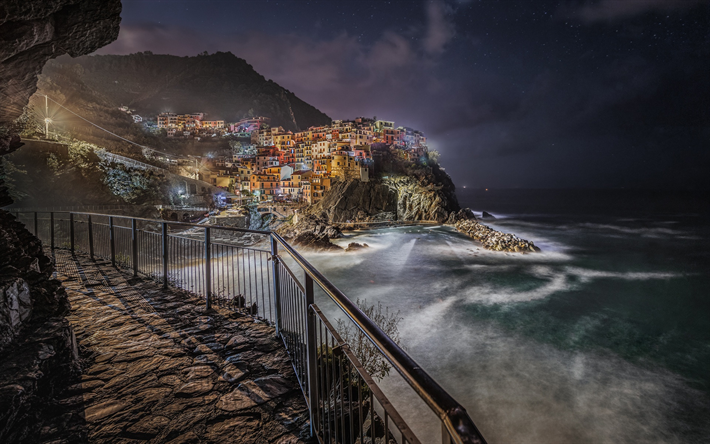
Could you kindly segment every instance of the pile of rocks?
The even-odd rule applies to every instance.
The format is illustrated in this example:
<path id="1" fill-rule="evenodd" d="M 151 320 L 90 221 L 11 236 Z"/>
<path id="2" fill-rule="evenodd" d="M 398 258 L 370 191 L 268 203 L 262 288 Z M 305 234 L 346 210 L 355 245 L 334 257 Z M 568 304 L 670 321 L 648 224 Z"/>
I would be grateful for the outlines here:
<path id="1" fill-rule="evenodd" d="M 316 250 L 341 250 L 342 248 L 330 242 L 330 239 L 339 238 L 343 236 L 341 230 L 337 226 L 329 224 L 325 219 L 310 214 L 306 214 L 298 218 L 298 222 L 291 224 L 283 224 L 276 232 L 293 245 Z"/>
<path id="2" fill-rule="evenodd" d="M 518 252 L 522 253 L 540 251 L 540 249 L 531 241 L 519 238 L 513 234 L 499 232 L 475 220 L 460 220 L 453 225 L 459 231 L 481 242 L 484 248 L 495 251 Z"/>

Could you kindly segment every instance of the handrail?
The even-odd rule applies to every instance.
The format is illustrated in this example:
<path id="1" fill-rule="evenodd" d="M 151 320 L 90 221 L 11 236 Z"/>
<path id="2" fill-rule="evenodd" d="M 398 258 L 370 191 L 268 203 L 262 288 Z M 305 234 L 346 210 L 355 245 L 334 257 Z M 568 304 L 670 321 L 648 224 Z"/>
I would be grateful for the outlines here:
<path id="1" fill-rule="evenodd" d="M 273 233 L 269 231 L 247 229 L 217 225 L 209 224 L 200 224 L 184 222 L 171 221 L 151 219 L 145 218 L 120 215 L 112 215 L 84 212 L 62 211 L 57 211 L 53 213 L 64 213 L 78 215 L 84 215 L 130 219 L 154 223 L 185 226 L 203 228 L 207 227 L 230 231 L 251 233 L 255 234 L 270 235 Z M 14 211 L 10 210 L 11 213 L 24 213 L 27 211 Z"/>
<path id="2" fill-rule="evenodd" d="M 212 228 L 229 231 L 267 235 L 278 243 L 304 271 L 306 275 L 306 283 L 311 278 L 310 293 L 312 299 L 312 283 L 316 282 L 328 296 L 367 337 L 420 397 L 436 414 L 442 422 L 445 429 L 444 433 L 450 436 L 444 441 L 459 444 L 486 444 L 485 440 L 463 407 L 432 378 L 400 347 L 354 303 L 278 234 L 273 232 L 215 225 L 168 221 L 126 216 L 118 216 L 85 212 L 67 212 L 70 216 L 70 229 L 73 230 L 75 219 L 74 215 L 109 217 L 111 229 L 115 228 L 114 219 L 127 219 L 159 224 L 163 225 L 163 238 L 167 239 L 167 225 L 203 228 L 208 236 Z M 286 264 L 281 261 L 287 272 L 303 292 L 303 288 Z M 35 234 L 37 230 L 37 212 L 14 211 L 13 213 L 35 213 Z M 209 305 L 210 278 L 207 274 L 207 300 Z M 277 258 L 283 256 L 277 253 L 272 245 L 272 257 Z M 207 236 L 205 252 L 210 251 L 209 241 Z M 167 287 L 167 268 L 164 268 L 165 284 Z M 209 252 L 205 263 L 209 269 Z M 167 267 L 165 255 L 162 266 Z M 51 221 L 56 220 L 52 211 Z M 261 250 L 253 250 L 263 253 L 269 252 Z M 164 244 L 163 255 L 167 251 Z M 135 231 L 135 222 L 131 228 Z M 73 231 L 71 236 L 73 249 Z"/>
<path id="3" fill-rule="evenodd" d="M 383 331 L 334 285 L 328 280 L 280 236 L 276 233 L 271 234 L 313 280 L 322 288 L 335 303 L 371 341 L 407 382 L 444 423 L 452 438 L 456 444 L 485 444 L 485 440 L 463 407 L 457 402 Z"/>
<path id="4" fill-rule="evenodd" d="M 391 408 L 391 404 L 387 397 L 377 385 L 371 375 L 368 374 L 359 360 L 351 350 L 349 345 L 340 335 L 321 311 L 316 304 L 312 304 L 309 308 L 313 310 L 315 314 L 325 326 L 326 328 L 335 339 L 338 344 L 342 346 L 344 352 L 352 363 L 357 372 L 387 412 L 406 439 L 408 443 L 415 444 L 420 444 L 419 440 L 413 433 L 410 428 L 395 409 Z"/>

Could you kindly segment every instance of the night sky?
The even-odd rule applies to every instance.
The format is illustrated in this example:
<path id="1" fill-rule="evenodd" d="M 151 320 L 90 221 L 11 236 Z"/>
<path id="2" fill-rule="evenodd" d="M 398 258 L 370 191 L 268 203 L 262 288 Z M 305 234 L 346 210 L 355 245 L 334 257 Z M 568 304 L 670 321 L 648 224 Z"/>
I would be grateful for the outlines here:
<path id="1" fill-rule="evenodd" d="M 558 1 L 528 0 L 346 1 L 336 0 L 168 1 L 123 0 L 123 18 L 119 40 L 99 51 L 103 54 L 126 54 L 145 50 L 178 55 L 195 55 L 201 52 L 229 51 L 249 62 L 260 74 L 279 83 L 336 120 L 371 115 L 424 131 L 458 186 L 498 188 L 615 188 L 710 189 L 710 0 L 638 0 Z"/>

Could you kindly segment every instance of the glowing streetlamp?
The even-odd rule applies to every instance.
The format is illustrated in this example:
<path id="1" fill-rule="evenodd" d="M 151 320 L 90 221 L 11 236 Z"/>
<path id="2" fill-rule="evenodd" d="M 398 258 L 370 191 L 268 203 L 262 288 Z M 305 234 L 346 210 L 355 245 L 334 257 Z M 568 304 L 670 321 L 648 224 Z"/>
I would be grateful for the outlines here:
<path id="1" fill-rule="evenodd" d="M 49 96 L 45 95 L 45 115 L 48 116 L 44 119 L 45 123 L 45 136 L 48 140 L 49 138 L 49 134 L 48 129 L 49 125 L 52 121 L 50 117 L 49 118 L 48 101 L 48 97 Z"/>

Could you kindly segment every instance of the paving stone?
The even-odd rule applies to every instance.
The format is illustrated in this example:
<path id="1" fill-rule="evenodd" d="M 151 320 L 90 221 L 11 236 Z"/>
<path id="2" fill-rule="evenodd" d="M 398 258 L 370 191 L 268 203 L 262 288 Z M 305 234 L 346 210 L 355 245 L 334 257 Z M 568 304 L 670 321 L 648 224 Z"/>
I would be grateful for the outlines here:
<path id="1" fill-rule="evenodd" d="M 203 300 L 169 290 L 164 292 L 158 283 L 125 275 L 108 263 L 86 260 L 80 255 L 77 263 L 59 250 L 57 262 L 72 261 L 76 269 L 64 267 L 71 275 L 58 275 L 64 282 L 72 307 L 70 321 L 77 335 L 82 359 L 92 364 L 81 374 L 81 382 L 64 390 L 53 411 L 66 411 L 38 422 L 43 444 L 53 441 L 60 442 L 134 443 L 141 442 L 183 444 L 193 443 L 262 442 L 296 443 L 307 426 L 308 414 L 288 357 L 280 341 L 275 340 L 273 328 L 248 316 L 218 307 L 206 311 Z M 78 273 L 77 268 L 83 269 L 83 279 Z"/>
<path id="2" fill-rule="evenodd" d="M 117 376 L 125 374 L 125 369 L 121 368 L 114 368 L 95 375 L 98 378 L 104 381 L 108 381 L 116 377 Z"/>
<path id="3" fill-rule="evenodd" d="M 104 386 L 106 384 L 100 380 L 88 380 L 90 381 L 85 381 L 70 386 L 66 388 L 66 391 L 70 393 L 91 391 L 97 388 Z"/>
<path id="4" fill-rule="evenodd" d="M 241 416 L 239 417 L 231 418 L 221 422 L 208 426 L 206 434 L 208 439 L 214 442 L 256 442 L 257 434 L 261 424 L 260 420 L 250 416 Z"/>
<path id="5" fill-rule="evenodd" d="M 102 363 L 108 361 L 116 355 L 116 353 L 114 352 L 108 352 L 110 353 L 105 353 L 100 355 L 94 359 L 96 363 Z"/>
<path id="6" fill-rule="evenodd" d="M 174 388 L 176 388 L 183 385 L 185 383 L 182 379 L 175 375 L 168 375 L 161 377 L 158 382 L 162 385 Z"/>
<path id="7" fill-rule="evenodd" d="M 261 403 L 265 402 L 289 392 L 293 389 L 292 384 L 279 375 L 272 375 L 243 383 L 241 386 L 244 390 L 248 392 L 248 396 L 256 402 Z"/>
<path id="8" fill-rule="evenodd" d="M 193 359 L 193 363 L 197 365 L 203 364 L 214 365 L 220 365 L 224 360 L 215 354 L 206 354 L 202 355 L 198 355 Z"/>
<path id="9" fill-rule="evenodd" d="M 169 418 L 162 416 L 147 416 L 128 428 L 126 432 L 137 434 L 156 436 L 171 422 Z"/>
<path id="10" fill-rule="evenodd" d="M 111 400 L 87 407 L 85 411 L 85 418 L 87 422 L 95 422 L 101 419 L 114 414 L 124 409 L 127 405 L 126 403 L 116 400 Z"/>
<path id="11" fill-rule="evenodd" d="M 229 363 L 222 367 L 222 372 L 221 376 L 226 382 L 230 383 L 234 383 L 242 379 L 246 375 L 246 371 L 240 368 L 236 365 L 232 363 Z"/>
<path id="12" fill-rule="evenodd" d="M 258 404 L 249 395 L 249 394 L 238 387 L 232 391 L 232 392 L 222 396 L 217 403 L 217 408 L 229 412 L 233 412 L 250 408 L 255 406 Z"/>
<path id="13" fill-rule="evenodd" d="M 196 434 L 192 432 L 188 432 L 177 437 L 167 443 L 168 444 L 197 444 L 201 442 L 200 438 Z"/>
<path id="14" fill-rule="evenodd" d="M 160 365 L 158 371 L 161 372 L 171 372 L 191 366 L 193 361 L 192 359 L 185 357 L 181 357 L 175 358 L 174 356 L 163 361 Z"/>
<path id="15" fill-rule="evenodd" d="M 187 383 L 182 386 L 175 391 L 175 396 L 196 396 L 204 394 L 210 391 L 214 386 L 213 382 L 207 379 L 200 380 L 195 380 Z"/>
<path id="16" fill-rule="evenodd" d="M 199 366 L 194 366 L 186 368 L 182 370 L 182 374 L 186 375 L 187 379 L 195 379 L 204 378 L 215 374 L 215 369 L 210 366 L 203 365 Z"/>

